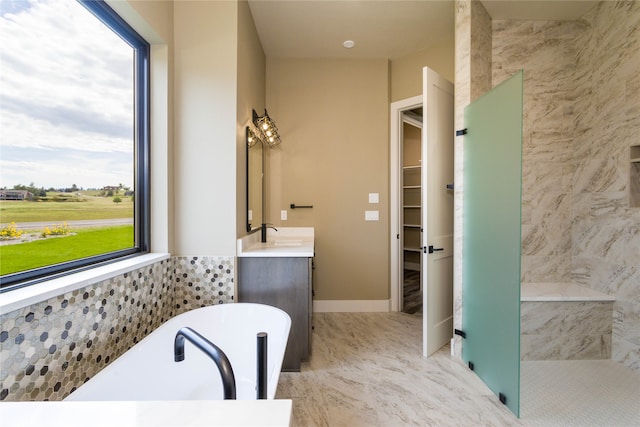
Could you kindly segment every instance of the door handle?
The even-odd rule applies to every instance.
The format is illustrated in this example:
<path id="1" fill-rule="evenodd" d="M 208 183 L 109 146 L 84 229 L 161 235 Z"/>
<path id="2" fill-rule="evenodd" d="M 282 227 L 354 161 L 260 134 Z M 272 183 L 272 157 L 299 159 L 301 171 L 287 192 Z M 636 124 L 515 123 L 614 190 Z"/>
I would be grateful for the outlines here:
<path id="1" fill-rule="evenodd" d="M 442 251 L 445 249 L 443 248 L 434 248 L 434 246 L 433 245 L 429 245 L 428 248 L 428 253 L 433 253 L 438 251 Z"/>

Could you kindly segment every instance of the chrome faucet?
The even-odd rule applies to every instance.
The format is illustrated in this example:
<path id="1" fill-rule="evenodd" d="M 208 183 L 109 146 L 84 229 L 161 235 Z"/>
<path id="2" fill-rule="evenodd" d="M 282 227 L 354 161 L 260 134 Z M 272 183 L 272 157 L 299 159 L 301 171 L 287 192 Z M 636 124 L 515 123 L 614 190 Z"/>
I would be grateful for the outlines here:
<path id="1" fill-rule="evenodd" d="M 275 229 L 273 230 L 278 231 L 275 227 L 268 223 L 263 223 L 261 227 L 261 242 L 263 243 L 267 242 L 267 229 L 270 228 Z"/>
<path id="2" fill-rule="evenodd" d="M 176 334 L 174 342 L 174 360 L 179 363 L 185 359 L 184 346 L 185 338 L 191 342 L 211 358 L 215 363 L 220 373 L 222 380 L 225 400 L 236 400 L 236 382 L 231 364 L 227 356 L 221 349 L 194 330 L 188 327 L 182 327 Z"/>

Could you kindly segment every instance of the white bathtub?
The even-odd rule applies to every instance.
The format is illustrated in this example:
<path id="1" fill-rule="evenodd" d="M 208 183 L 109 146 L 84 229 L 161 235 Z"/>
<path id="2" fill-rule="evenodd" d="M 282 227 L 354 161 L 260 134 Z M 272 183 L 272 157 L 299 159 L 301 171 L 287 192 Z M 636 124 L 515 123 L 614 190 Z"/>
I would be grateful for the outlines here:
<path id="1" fill-rule="evenodd" d="M 185 341 L 185 360 L 179 363 L 174 361 L 174 341 L 176 333 L 183 327 L 191 327 L 220 348 L 230 360 L 236 380 L 236 396 L 238 400 L 256 400 L 257 368 L 256 333 L 264 332 L 268 333 L 267 398 L 274 399 L 290 328 L 291 320 L 287 313 L 277 308 L 262 304 L 234 303 L 199 308 L 174 317 L 166 322 L 68 396 L 65 400 L 76 401 L 94 401 L 99 400 L 126 401 L 189 400 L 222 400 L 223 396 L 221 376 L 215 364 L 209 357 L 190 342 Z"/>

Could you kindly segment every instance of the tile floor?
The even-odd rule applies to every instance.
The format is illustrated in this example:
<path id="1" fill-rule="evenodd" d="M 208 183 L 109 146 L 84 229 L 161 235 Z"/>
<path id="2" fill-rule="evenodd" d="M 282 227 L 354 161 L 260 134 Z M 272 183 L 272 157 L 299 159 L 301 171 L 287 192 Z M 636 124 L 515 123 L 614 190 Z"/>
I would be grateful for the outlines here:
<path id="1" fill-rule="evenodd" d="M 314 317 L 313 354 L 309 361 L 303 364 L 301 373 L 281 373 L 277 398 L 293 398 L 293 426 L 308 426 L 354 427 L 363 426 L 559 426 L 640 426 L 639 412 L 632 402 L 639 402 L 636 373 L 624 368 L 630 381 L 611 398 L 618 400 L 615 408 L 601 401 L 599 408 L 628 409 L 627 416 L 608 418 L 606 410 L 593 411 L 591 416 L 578 417 L 563 405 L 558 409 L 556 392 L 565 393 L 564 400 L 583 400 L 582 406 L 593 406 L 586 398 L 594 396 L 592 388 L 584 383 L 568 383 L 566 390 L 548 390 L 545 385 L 557 373 L 550 363 L 546 376 L 537 374 L 537 366 L 523 364 L 521 414 L 523 419 L 517 419 L 465 365 L 450 356 L 447 346 L 428 359 L 421 358 L 421 317 L 402 313 L 315 313 Z M 581 393 L 572 398 L 569 389 Z M 625 400 L 619 401 L 620 396 L 626 396 Z"/>
<path id="2" fill-rule="evenodd" d="M 633 371 L 621 364 L 608 360 L 573 360 L 569 361 L 525 361 L 521 363 L 521 417 L 528 427 L 561 427 L 606 426 L 625 427 L 640 426 L 640 373 Z"/>

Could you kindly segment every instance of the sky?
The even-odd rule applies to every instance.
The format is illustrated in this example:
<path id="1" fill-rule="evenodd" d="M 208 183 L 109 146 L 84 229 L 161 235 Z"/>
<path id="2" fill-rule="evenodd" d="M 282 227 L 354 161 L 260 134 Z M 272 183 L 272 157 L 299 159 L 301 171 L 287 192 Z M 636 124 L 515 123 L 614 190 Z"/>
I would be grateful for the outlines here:
<path id="1" fill-rule="evenodd" d="M 0 126 L 0 187 L 12 188 L 18 184 L 28 185 L 32 183 L 39 188 L 67 188 L 74 184 L 82 188 L 99 188 L 121 184 L 133 188 L 133 49 L 74 0 L 0 0 Z"/>

